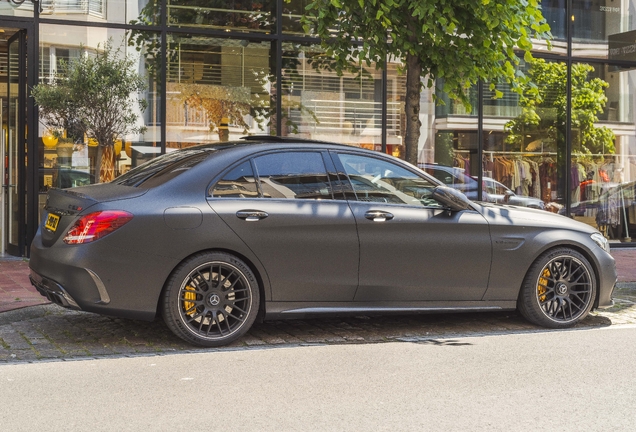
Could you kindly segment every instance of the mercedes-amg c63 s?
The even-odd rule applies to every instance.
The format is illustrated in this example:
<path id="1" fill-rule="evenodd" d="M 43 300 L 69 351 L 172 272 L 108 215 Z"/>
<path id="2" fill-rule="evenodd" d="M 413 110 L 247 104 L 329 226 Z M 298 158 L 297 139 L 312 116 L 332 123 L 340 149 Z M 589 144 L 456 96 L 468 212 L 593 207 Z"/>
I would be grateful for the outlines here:
<path id="1" fill-rule="evenodd" d="M 49 191 L 43 218 L 30 250 L 31 281 L 52 302 L 68 308 L 122 317 L 151 320 L 160 314 L 177 337 L 201 346 L 219 346 L 240 338 L 256 320 L 327 314 L 360 314 L 511 310 L 518 309 L 531 323 L 556 329 L 571 326 L 585 318 L 591 309 L 610 306 L 617 273 L 605 238 L 592 227 L 549 212 L 513 206 L 474 202 L 414 166 L 384 154 L 338 144 L 271 137 L 249 137 L 244 141 L 194 147 L 159 156 L 109 183 Z"/>

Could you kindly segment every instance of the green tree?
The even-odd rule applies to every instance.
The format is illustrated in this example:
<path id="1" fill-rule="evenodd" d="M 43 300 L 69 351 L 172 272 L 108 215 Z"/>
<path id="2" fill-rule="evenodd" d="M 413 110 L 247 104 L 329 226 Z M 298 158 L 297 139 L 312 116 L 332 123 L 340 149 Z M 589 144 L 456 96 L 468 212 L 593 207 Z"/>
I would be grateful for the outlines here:
<path id="1" fill-rule="evenodd" d="M 505 129 L 509 134 L 505 141 L 515 144 L 523 144 L 525 135 L 538 135 L 548 145 L 543 147 L 557 152 L 556 143 L 563 142 L 567 111 L 567 64 L 559 62 L 552 62 L 541 59 L 534 59 L 529 62 L 528 76 L 531 81 L 523 85 L 519 103 L 522 108 L 521 114 L 506 124 Z M 615 137 L 611 129 L 594 125 L 598 120 L 598 114 L 603 112 L 607 101 L 605 90 L 610 84 L 599 78 L 588 78 L 595 68 L 586 64 L 578 63 L 572 65 L 572 89 L 571 93 L 572 115 L 572 147 L 574 151 L 584 154 L 615 153 L 614 143 Z"/>
<path id="2" fill-rule="evenodd" d="M 420 96 L 423 86 L 433 87 L 435 80 L 443 79 L 443 91 L 471 108 L 466 89 L 480 80 L 491 82 L 490 87 L 494 91 L 497 83 L 508 82 L 515 91 L 520 91 L 525 78 L 516 67 L 520 63 L 514 49 L 524 50 L 526 59 L 530 59 L 531 38 L 550 38 L 549 28 L 540 11 L 539 0 L 313 0 L 306 8 L 304 20 L 307 29 L 320 37 L 328 55 L 334 58 L 338 72 L 349 70 L 352 59 L 368 65 L 372 62 L 382 69 L 390 58 L 401 58 L 406 74 L 406 160 L 412 163 L 417 163 L 417 148 L 420 135 Z M 359 46 L 353 47 L 351 40 L 360 42 Z M 498 97 L 502 93 L 496 90 Z"/>
<path id="3" fill-rule="evenodd" d="M 146 79 L 135 70 L 137 63 L 134 58 L 123 53 L 121 47 L 115 49 L 110 40 L 104 44 L 103 49 L 98 45 L 96 52 L 87 52 L 83 46 L 79 57 L 62 64 L 51 84 L 43 83 L 34 87 L 31 94 L 39 108 L 42 117 L 49 126 L 67 129 L 72 124 L 80 134 L 97 141 L 98 147 L 96 166 L 102 168 L 102 155 L 106 152 L 112 158 L 112 150 L 115 140 L 131 133 L 142 133 L 146 127 L 138 125 L 138 112 L 135 107 L 143 112 L 147 106 L 147 101 L 137 95 L 146 89 Z M 107 173 L 100 176 L 100 181 L 109 181 L 111 174 Z M 105 162 L 112 164 L 112 159 Z"/>

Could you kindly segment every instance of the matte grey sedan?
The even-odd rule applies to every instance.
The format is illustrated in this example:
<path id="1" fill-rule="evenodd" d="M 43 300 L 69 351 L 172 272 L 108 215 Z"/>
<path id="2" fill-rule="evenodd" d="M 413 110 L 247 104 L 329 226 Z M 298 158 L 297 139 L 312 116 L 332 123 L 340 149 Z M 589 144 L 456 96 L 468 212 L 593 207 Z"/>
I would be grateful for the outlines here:
<path id="1" fill-rule="evenodd" d="M 136 319 L 152 320 L 160 314 L 174 334 L 196 345 L 217 346 L 232 342 L 246 333 L 256 319 L 279 319 L 319 315 L 518 310 L 534 324 L 554 328 L 570 327 L 586 317 L 591 309 L 610 306 L 617 273 L 605 237 L 589 226 L 549 212 L 512 206 L 474 202 L 415 167 L 391 156 L 343 145 L 272 137 L 249 137 L 244 141 L 194 147 L 160 156 L 106 184 L 49 190 L 43 221 L 31 246 L 31 281 L 52 302 L 68 308 Z"/>

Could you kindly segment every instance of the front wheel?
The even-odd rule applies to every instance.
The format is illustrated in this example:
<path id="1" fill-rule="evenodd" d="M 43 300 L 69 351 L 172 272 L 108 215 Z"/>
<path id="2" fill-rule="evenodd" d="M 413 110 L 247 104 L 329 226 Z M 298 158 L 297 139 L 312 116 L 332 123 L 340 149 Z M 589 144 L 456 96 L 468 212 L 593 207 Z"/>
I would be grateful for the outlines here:
<path id="1" fill-rule="evenodd" d="M 564 328 L 573 326 L 587 316 L 593 305 L 596 295 L 596 280 L 593 268 L 587 259 L 580 253 L 570 248 L 559 248 L 547 252 L 542 255 L 534 262 L 524 280 L 517 304 L 519 310 L 524 317 L 535 324 L 551 328 Z"/>
<path id="2" fill-rule="evenodd" d="M 167 325 L 177 336 L 192 344 L 209 347 L 226 345 L 234 341 L 247 332 L 253 323 L 258 312 L 260 297 L 257 281 L 253 273 L 245 263 L 234 256 L 224 253 L 213 252 L 197 254 L 180 265 L 166 283 L 162 304 L 163 318 Z"/>

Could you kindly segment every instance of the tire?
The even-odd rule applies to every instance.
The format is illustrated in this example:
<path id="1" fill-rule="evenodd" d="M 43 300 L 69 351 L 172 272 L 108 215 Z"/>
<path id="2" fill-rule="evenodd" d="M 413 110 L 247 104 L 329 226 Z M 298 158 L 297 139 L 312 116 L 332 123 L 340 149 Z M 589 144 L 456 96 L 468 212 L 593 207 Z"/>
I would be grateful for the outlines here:
<path id="1" fill-rule="evenodd" d="M 163 319 L 174 334 L 192 344 L 208 347 L 222 346 L 237 340 L 249 330 L 258 314 L 260 299 L 258 284 L 254 274 L 243 261 L 227 253 L 211 252 L 197 254 L 180 264 L 168 280 L 165 286 L 161 305 Z"/>
<path id="2" fill-rule="evenodd" d="M 517 303 L 518 310 L 528 321 L 541 326 L 551 328 L 564 328 L 571 327 L 585 318 L 593 306 L 596 296 L 596 277 L 593 268 L 587 259 L 580 253 L 570 248 L 559 248 L 548 251 L 540 256 L 531 266 L 524 280 Z"/>

